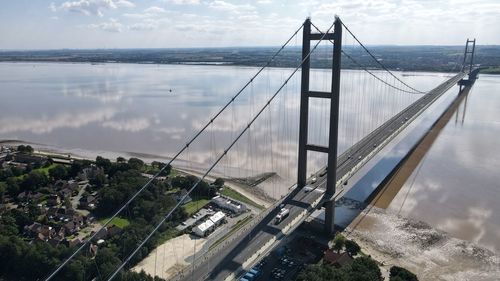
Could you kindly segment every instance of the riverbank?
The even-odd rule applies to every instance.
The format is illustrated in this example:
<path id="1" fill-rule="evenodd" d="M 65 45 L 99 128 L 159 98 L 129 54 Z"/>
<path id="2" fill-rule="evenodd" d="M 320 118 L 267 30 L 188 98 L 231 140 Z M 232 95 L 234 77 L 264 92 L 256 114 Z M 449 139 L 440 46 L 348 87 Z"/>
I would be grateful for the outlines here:
<path id="1" fill-rule="evenodd" d="M 467 98 L 470 89 L 466 89 L 466 91 L 462 92 L 441 116 L 421 141 L 402 162 L 380 189 L 379 193 L 371 200 L 370 204 L 345 230 L 346 237 L 357 241 L 366 253 L 382 263 L 382 269 L 386 275 L 390 267 L 394 265 L 404 267 L 417 274 L 420 280 L 497 280 L 500 275 L 500 255 L 469 240 L 459 239 L 455 233 L 448 233 L 440 230 L 420 220 L 405 217 L 400 215 L 402 206 L 389 208 L 395 197 L 399 198 L 399 202 L 405 203 L 408 190 L 402 190 L 403 185 L 409 181 L 414 172 L 418 170 L 426 156 L 441 132 L 453 117 L 463 100 Z M 439 205 L 433 205 L 433 209 L 438 209 L 444 207 Z M 429 188 L 419 192 L 429 193 Z M 406 194 L 397 194 L 403 192 Z"/>
<path id="2" fill-rule="evenodd" d="M 370 256 L 382 264 L 381 269 L 387 277 L 389 268 L 395 265 L 406 268 L 416 274 L 420 281 L 441 281 L 463 280 L 490 281 L 497 280 L 500 275 L 500 257 L 492 252 L 469 242 L 451 237 L 446 233 L 435 229 L 423 222 L 401 217 L 376 207 L 367 208 L 344 232 L 344 236 L 355 241 L 362 247 L 364 253 Z"/>

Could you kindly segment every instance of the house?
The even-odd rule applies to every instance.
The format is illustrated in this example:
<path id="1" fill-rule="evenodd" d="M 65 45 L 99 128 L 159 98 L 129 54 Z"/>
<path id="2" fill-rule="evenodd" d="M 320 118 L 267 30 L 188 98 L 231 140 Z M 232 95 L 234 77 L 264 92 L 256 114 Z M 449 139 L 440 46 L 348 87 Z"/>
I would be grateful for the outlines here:
<path id="1" fill-rule="evenodd" d="M 338 253 L 331 249 L 329 249 L 324 252 L 324 256 L 323 258 L 324 262 L 339 268 L 349 264 L 352 263 L 353 259 L 347 252 L 339 253 Z"/>
<path id="2" fill-rule="evenodd" d="M 83 242 L 78 238 L 75 238 L 71 240 L 65 239 L 64 242 L 68 247 L 74 247 L 79 245 Z"/>
<path id="3" fill-rule="evenodd" d="M 53 206 L 57 206 L 61 203 L 60 199 L 58 195 L 49 195 L 47 199 L 47 201 L 46 205 L 50 207 Z"/>
<path id="4" fill-rule="evenodd" d="M 29 164 L 33 165 L 37 164 L 35 165 L 43 166 L 45 163 L 47 159 L 47 158 L 42 156 L 38 156 L 22 153 L 16 153 L 14 157 L 14 160 L 15 162 L 27 165 Z"/>
<path id="5" fill-rule="evenodd" d="M 98 167 L 94 165 L 89 166 L 91 167 L 87 167 L 85 168 L 79 173 L 77 177 L 82 181 L 87 181 L 93 179 L 94 179 L 99 176 L 103 176 L 105 175 L 104 170 L 102 167 Z"/>
<path id="6" fill-rule="evenodd" d="M 80 198 L 78 207 L 82 209 L 93 210 L 95 207 L 96 202 L 96 198 L 95 197 L 91 195 L 87 195 Z"/>
<path id="7" fill-rule="evenodd" d="M 41 241 L 47 242 L 50 238 L 54 237 L 56 233 L 56 231 L 50 226 L 43 225 L 37 222 L 34 222 L 33 224 L 24 227 L 25 232 L 28 236 L 33 237 Z"/>
<path id="8" fill-rule="evenodd" d="M 77 182 L 73 180 L 65 181 L 67 180 L 57 180 L 54 184 L 54 186 L 55 190 L 59 191 L 67 189 L 67 190 L 71 191 L 71 193 L 78 190 L 78 186 L 79 187 Z"/>
<path id="9" fill-rule="evenodd" d="M 93 238 L 92 241 L 96 242 L 103 239 L 107 238 L 108 234 L 108 232 L 106 228 L 101 228 Z M 92 231 L 90 235 L 92 236 L 93 235 L 97 232 L 93 231 Z"/>
<path id="10" fill-rule="evenodd" d="M 18 194 L 17 199 L 20 202 L 28 202 L 37 203 L 41 201 L 44 195 L 38 192 L 34 193 L 25 191 Z"/>
<path id="11" fill-rule="evenodd" d="M 182 204 L 186 204 L 192 201 L 192 199 L 188 194 L 188 193 L 185 189 L 181 189 L 181 190 L 177 192 L 174 195 L 174 199 L 175 197 L 176 202 L 180 202 L 185 196 L 185 198 L 182 203 Z"/>
<path id="12" fill-rule="evenodd" d="M 70 198 L 72 195 L 72 190 L 69 189 L 69 188 L 65 188 L 61 190 L 58 193 L 59 196 L 63 199 Z"/>
<path id="13" fill-rule="evenodd" d="M 247 209 L 246 205 L 221 195 L 220 195 L 213 198 L 212 198 L 211 202 L 220 207 L 221 208 L 231 211 L 237 214 L 243 213 L 243 212 L 247 211 Z"/>
<path id="14" fill-rule="evenodd" d="M 65 229 L 65 234 L 69 236 L 70 235 L 72 235 L 76 233 L 80 230 L 80 226 L 79 224 L 72 221 L 69 221 L 63 225 L 64 231 Z"/>

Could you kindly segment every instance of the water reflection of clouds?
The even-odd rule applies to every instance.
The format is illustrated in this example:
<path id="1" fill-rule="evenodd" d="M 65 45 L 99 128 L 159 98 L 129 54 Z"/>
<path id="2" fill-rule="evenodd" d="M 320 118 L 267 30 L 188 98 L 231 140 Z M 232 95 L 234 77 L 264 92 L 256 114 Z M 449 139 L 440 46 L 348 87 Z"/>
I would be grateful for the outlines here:
<path id="1" fill-rule="evenodd" d="M 455 236 L 475 242 L 497 252 L 500 248 L 500 222 L 499 217 L 492 214 L 500 212 L 498 201 L 500 197 L 498 168 L 500 164 L 495 141 L 500 133 L 499 126 L 495 123 L 499 116 L 500 99 L 498 97 L 498 88 L 492 88 L 492 84 L 486 80 L 480 79 L 474 86 L 468 97 L 467 111 L 464 126 L 456 126 L 453 118 L 441 132 L 424 159 L 421 167 L 416 170 L 392 202 L 390 207 L 393 211 L 401 209 L 403 214 L 425 221 Z"/>
<path id="2" fill-rule="evenodd" d="M 111 119 L 117 112 L 117 110 L 112 108 L 102 108 L 97 110 L 81 112 L 67 112 L 59 113 L 53 116 L 48 117 L 44 114 L 42 117 L 28 118 L 6 117 L 0 119 L 0 134 L 7 134 L 26 131 L 35 134 L 45 134 L 50 133 L 57 129 L 66 128 L 71 128 L 76 129 L 95 122 L 104 122 Z"/>
<path id="3" fill-rule="evenodd" d="M 101 126 L 105 128 L 110 128 L 118 131 L 122 131 L 135 132 L 142 131 L 149 128 L 151 125 L 150 119 L 146 118 L 129 118 L 131 119 L 113 120 L 108 120 L 101 123 Z"/>

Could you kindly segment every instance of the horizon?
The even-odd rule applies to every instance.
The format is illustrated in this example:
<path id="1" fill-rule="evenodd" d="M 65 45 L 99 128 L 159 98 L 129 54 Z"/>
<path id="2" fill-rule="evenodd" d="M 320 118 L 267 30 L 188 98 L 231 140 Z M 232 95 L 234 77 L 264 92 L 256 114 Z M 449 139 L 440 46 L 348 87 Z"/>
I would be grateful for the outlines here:
<path id="1" fill-rule="evenodd" d="M 240 0 L 144 0 L 78 0 L 68 1 L 60 0 L 38 1 L 20 0 L 3 4 L 0 13 L 1 50 L 48 50 L 71 49 L 152 49 L 165 48 L 172 49 L 276 46 L 282 44 L 284 34 L 288 34 L 297 28 L 308 16 L 321 28 L 329 27 L 336 13 L 367 45 L 396 45 L 400 46 L 429 45 L 462 45 L 466 38 L 476 38 L 485 45 L 500 45 L 500 19 L 494 11 L 500 10 L 500 3 L 493 0 L 474 0 L 472 12 L 463 8 L 471 5 L 470 1 L 462 0 L 456 1 L 438 0 L 429 5 L 427 1 L 408 0 L 372 1 L 354 1 L 342 0 L 335 3 L 316 0 L 301 1 L 297 0 L 263 0 L 248 2 Z"/>
<path id="2" fill-rule="evenodd" d="M 121 47 L 111 48 L 65 48 L 43 49 L 0 49 L 0 52 L 18 52 L 41 51 L 74 51 L 97 50 L 184 50 L 223 49 L 251 49 L 256 48 L 260 49 L 271 48 L 279 48 L 282 46 L 276 45 L 260 46 L 258 45 L 252 46 L 231 46 L 209 47 L 127 47 L 119 48 Z M 463 48 L 464 45 L 456 44 L 449 44 L 435 45 L 423 44 L 419 45 L 415 44 L 411 45 L 391 44 L 365 44 L 366 46 L 375 47 L 399 47 L 403 48 L 408 47 L 458 47 Z M 500 44 L 476 44 L 476 48 L 479 47 L 500 47 Z M 301 48 L 300 44 L 288 47 L 291 48 Z M 346 46 L 352 46 L 351 44 Z"/>

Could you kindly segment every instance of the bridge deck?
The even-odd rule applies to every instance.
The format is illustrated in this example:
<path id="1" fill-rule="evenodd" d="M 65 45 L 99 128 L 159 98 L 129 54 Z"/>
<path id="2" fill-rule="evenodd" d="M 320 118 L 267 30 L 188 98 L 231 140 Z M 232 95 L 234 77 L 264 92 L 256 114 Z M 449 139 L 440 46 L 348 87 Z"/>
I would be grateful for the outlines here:
<path id="1" fill-rule="evenodd" d="M 323 198 L 326 186 L 326 175 L 320 177 L 325 168 L 317 173 L 318 181 L 312 185 L 313 190 L 308 192 L 302 189 L 295 188 L 282 202 L 290 211 L 290 215 L 278 225 L 274 225 L 274 218 L 279 210 L 278 203 L 266 211 L 259 221 L 246 229 L 242 229 L 243 233 L 216 251 L 210 251 L 196 259 L 195 263 L 172 280 L 229 280 L 234 279 L 246 268 L 253 265 L 264 253 L 272 248 L 285 235 L 292 231 L 310 214 Z M 420 98 L 401 112 L 389 120 L 338 157 L 337 176 L 337 191 L 332 199 L 337 200 L 348 191 L 342 183 L 355 173 L 412 121 L 424 111 L 443 94 L 464 77 L 465 73 L 459 73 Z"/>

